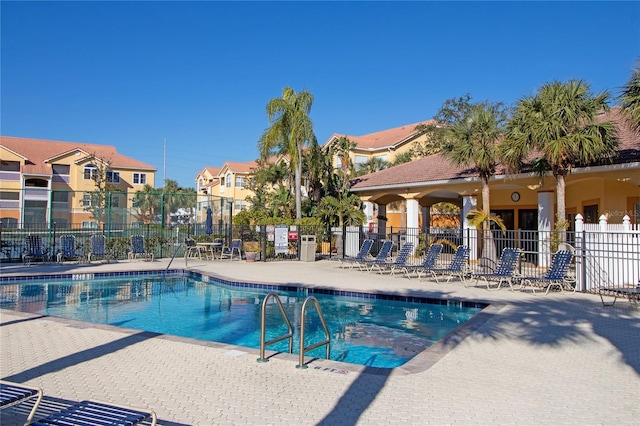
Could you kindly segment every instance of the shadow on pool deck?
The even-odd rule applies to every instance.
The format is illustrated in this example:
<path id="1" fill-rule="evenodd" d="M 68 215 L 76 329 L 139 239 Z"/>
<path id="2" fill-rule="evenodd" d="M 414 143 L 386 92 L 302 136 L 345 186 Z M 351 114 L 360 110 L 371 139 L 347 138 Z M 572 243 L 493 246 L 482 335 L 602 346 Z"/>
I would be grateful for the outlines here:
<path id="1" fill-rule="evenodd" d="M 159 333 L 145 332 L 141 332 L 132 334 L 117 340 L 63 357 L 13 375 L 7 377 L 3 377 L 3 380 L 11 381 L 19 383 L 23 383 L 47 374 L 59 371 L 90 360 L 102 357 L 106 354 L 115 352 L 131 345 L 134 345 L 145 340 L 159 336 Z"/>
<path id="2" fill-rule="evenodd" d="M 363 413 L 375 399 L 380 391 L 385 385 L 393 370 L 391 369 L 380 369 L 368 367 L 360 373 L 358 377 L 341 396 L 333 410 L 318 423 L 318 425 L 355 425 Z M 367 374 L 371 369 L 375 370 L 374 374 Z"/>

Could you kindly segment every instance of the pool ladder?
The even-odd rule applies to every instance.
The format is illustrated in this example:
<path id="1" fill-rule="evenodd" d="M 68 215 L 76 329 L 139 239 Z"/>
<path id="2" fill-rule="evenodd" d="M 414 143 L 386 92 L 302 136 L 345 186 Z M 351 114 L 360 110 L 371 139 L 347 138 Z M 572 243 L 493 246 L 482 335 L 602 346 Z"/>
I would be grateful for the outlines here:
<path id="1" fill-rule="evenodd" d="M 257 360 L 259 362 L 268 362 L 269 359 L 265 357 L 265 348 L 270 345 L 289 338 L 289 353 L 293 353 L 293 328 L 280 299 L 276 293 L 272 292 L 263 299 L 261 314 L 260 356 Z M 304 300 L 301 310 L 300 340 L 299 363 L 295 368 L 304 369 L 308 368 L 304 363 L 304 354 L 321 346 L 326 345 L 326 359 L 330 358 L 330 334 L 319 304 L 315 297 L 309 296 Z M 275 300 L 286 323 L 288 328 L 288 333 L 270 340 L 266 342 L 266 308 L 268 300 L 272 298 Z M 305 315 L 308 303 L 313 303 L 315 307 L 324 330 L 326 339 L 308 346 L 304 347 L 305 327 Z"/>

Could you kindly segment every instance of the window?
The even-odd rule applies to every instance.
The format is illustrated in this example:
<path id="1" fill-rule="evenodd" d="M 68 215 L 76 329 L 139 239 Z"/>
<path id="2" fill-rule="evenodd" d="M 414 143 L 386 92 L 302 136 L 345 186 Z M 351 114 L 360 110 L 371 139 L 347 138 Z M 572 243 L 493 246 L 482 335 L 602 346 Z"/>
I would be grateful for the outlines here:
<path id="1" fill-rule="evenodd" d="M 83 221 L 82 224 L 82 228 L 85 229 L 98 229 L 98 223 L 94 221 Z"/>
<path id="2" fill-rule="evenodd" d="M 35 178 L 30 178 L 25 180 L 25 187 L 36 188 L 48 188 L 48 180 L 41 179 Z"/>
<path id="3" fill-rule="evenodd" d="M 246 210 L 246 201 L 242 200 L 236 200 L 235 203 L 234 208 L 234 212 L 238 212 Z"/>
<path id="4" fill-rule="evenodd" d="M 17 161 L 6 161 L 2 160 L 4 161 L 0 161 L 0 171 L 6 171 L 19 172 L 20 170 L 20 163 Z"/>
<path id="5" fill-rule="evenodd" d="M 54 218 L 53 222 L 54 222 L 56 227 L 59 228 L 68 228 L 69 226 L 69 221 L 65 218 Z"/>
<path id="6" fill-rule="evenodd" d="M 68 165 L 57 164 L 53 164 L 52 167 L 53 174 L 65 175 L 69 175 L 70 173 L 70 166 Z"/>
<path id="7" fill-rule="evenodd" d="M 592 223 L 594 224 L 599 222 L 598 211 L 598 205 L 588 205 L 584 206 L 584 223 Z"/>
<path id="8" fill-rule="evenodd" d="M 111 207 L 119 208 L 120 206 L 120 197 L 116 195 L 112 195 L 111 198 Z"/>
<path id="9" fill-rule="evenodd" d="M 374 156 L 375 158 L 385 162 L 387 161 L 387 154 L 381 154 L 383 155 L 378 155 Z"/>
<path id="10" fill-rule="evenodd" d="M 14 192 L 0 191 L 0 200 L 10 200 L 15 201 L 19 200 L 19 192 Z"/>
<path id="11" fill-rule="evenodd" d="M 146 174 L 144 173 L 133 173 L 133 183 L 136 184 L 142 185 L 146 184 Z"/>
<path id="12" fill-rule="evenodd" d="M 7 229 L 17 229 L 18 227 L 18 220 L 15 218 L 4 217 L 6 218 L 0 218 L 0 228 Z"/>
<path id="13" fill-rule="evenodd" d="M 84 168 L 84 179 L 87 180 L 94 180 L 97 178 L 98 174 L 98 168 L 93 164 L 87 164 Z"/>
<path id="14" fill-rule="evenodd" d="M 363 155 L 355 155 L 354 158 L 354 165 L 357 170 L 360 165 L 367 163 L 368 159 L 368 157 Z"/>
<path id="15" fill-rule="evenodd" d="M 118 172 L 107 171 L 106 174 L 106 178 L 107 182 L 112 183 L 120 183 L 120 173 Z"/>
<path id="16" fill-rule="evenodd" d="M 69 193 L 66 191 L 53 191 L 52 194 L 52 201 L 55 202 L 68 202 L 69 198 Z"/>
<path id="17" fill-rule="evenodd" d="M 84 194 L 83 197 L 82 202 L 82 206 L 86 208 L 87 207 L 91 207 L 92 203 L 91 202 L 91 195 L 89 194 Z"/>
<path id="18" fill-rule="evenodd" d="M 245 186 L 245 177 L 237 176 L 236 175 L 235 182 L 235 186 L 238 188 L 244 188 Z"/>
<path id="19" fill-rule="evenodd" d="M 15 210 L 19 209 L 20 205 L 19 196 L 21 195 L 17 192 L 0 191 L 0 209 L 8 209 Z"/>
<path id="20" fill-rule="evenodd" d="M 231 187 L 231 175 L 230 173 L 226 175 L 226 187 Z"/>

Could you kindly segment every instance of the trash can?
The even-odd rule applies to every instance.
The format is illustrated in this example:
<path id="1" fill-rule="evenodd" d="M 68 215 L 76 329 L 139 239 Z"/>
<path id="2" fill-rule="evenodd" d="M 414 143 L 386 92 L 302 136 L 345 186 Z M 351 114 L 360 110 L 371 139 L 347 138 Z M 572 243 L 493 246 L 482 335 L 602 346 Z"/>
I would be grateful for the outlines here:
<path id="1" fill-rule="evenodd" d="M 301 249 L 300 256 L 300 261 L 310 262 L 314 262 L 315 260 L 316 244 L 316 240 L 315 235 L 301 235 L 300 251 Z"/>

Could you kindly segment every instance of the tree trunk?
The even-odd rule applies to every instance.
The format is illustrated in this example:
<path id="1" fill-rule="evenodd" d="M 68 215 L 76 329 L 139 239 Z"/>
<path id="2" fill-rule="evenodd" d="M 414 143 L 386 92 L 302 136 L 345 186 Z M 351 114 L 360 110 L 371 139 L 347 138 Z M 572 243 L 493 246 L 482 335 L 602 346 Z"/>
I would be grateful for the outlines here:
<path id="1" fill-rule="evenodd" d="M 558 234 L 559 242 L 562 243 L 566 242 L 566 217 L 565 194 L 565 175 L 559 173 L 556 177 L 557 208 L 556 228 Z"/>
<path id="2" fill-rule="evenodd" d="M 482 211 L 486 214 L 487 220 L 483 221 L 482 227 L 483 243 L 481 252 L 483 257 L 491 260 L 496 261 L 498 257 L 493 236 L 493 232 L 490 228 L 490 191 L 488 178 L 482 177 L 482 204 L 483 202 Z"/>
<path id="3" fill-rule="evenodd" d="M 557 220 L 562 221 L 566 220 L 565 195 L 565 176 L 560 174 L 556 176 L 556 182 L 557 204 Z"/>
<path id="4" fill-rule="evenodd" d="M 296 165 L 295 174 L 295 190 L 296 212 L 296 219 L 301 220 L 301 175 L 302 171 L 301 150 L 299 144 L 297 148 L 298 154 L 298 160 Z"/>

